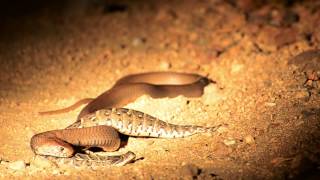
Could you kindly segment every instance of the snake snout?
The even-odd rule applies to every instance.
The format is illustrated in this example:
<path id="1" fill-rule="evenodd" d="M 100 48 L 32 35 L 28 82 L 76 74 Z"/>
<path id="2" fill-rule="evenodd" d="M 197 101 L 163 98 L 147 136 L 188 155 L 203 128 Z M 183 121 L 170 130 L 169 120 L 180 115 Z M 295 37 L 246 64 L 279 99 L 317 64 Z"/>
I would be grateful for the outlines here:
<path id="1" fill-rule="evenodd" d="M 41 155 L 45 155 L 59 157 L 70 157 L 72 156 L 74 152 L 73 149 L 70 149 L 66 147 L 60 145 L 54 144 L 44 144 L 40 146 L 39 146 L 34 149 L 36 154 Z"/>
<path id="2" fill-rule="evenodd" d="M 44 134 L 40 134 L 32 137 L 31 142 L 31 146 L 35 154 L 42 155 L 52 156 L 59 157 L 71 157 L 74 153 L 72 146 L 67 143 L 55 138 L 50 138 L 46 139 L 46 136 L 42 135 Z"/>

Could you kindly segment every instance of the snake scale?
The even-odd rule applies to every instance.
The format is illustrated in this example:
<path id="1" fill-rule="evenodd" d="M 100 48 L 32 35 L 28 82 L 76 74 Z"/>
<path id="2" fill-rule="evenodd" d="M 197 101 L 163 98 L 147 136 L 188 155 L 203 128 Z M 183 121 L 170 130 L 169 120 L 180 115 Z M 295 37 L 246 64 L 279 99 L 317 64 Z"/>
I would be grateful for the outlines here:
<path id="1" fill-rule="evenodd" d="M 126 76 L 117 81 L 111 89 L 103 93 L 95 99 L 88 99 L 88 104 L 83 108 L 79 114 L 76 122 L 64 129 L 48 131 L 34 135 L 31 139 L 30 145 L 35 154 L 64 158 L 72 157 L 75 153 L 73 146 L 94 147 L 99 147 L 106 151 L 115 151 L 119 149 L 121 141 L 119 133 L 131 136 L 170 138 L 186 137 L 197 133 L 208 132 L 213 132 L 220 126 L 212 127 L 206 127 L 190 125 L 179 125 L 171 124 L 144 113 L 130 109 L 120 108 L 139 97 L 145 94 L 149 95 L 154 98 L 171 97 L 175 97 L 181 95 L 188 97 L 198 97 L 202 95 L 204 87 L 211 82 L 208 78 L 195 74 L 168 72 L 152 72 Z M 135 158 L 134 153 L 128 153 L 131 155 L 123 156 L 109 164 L 124 165 Z M 60 111 L 54 111 L 44 112 L 44 114 L 54 114 Z"/>

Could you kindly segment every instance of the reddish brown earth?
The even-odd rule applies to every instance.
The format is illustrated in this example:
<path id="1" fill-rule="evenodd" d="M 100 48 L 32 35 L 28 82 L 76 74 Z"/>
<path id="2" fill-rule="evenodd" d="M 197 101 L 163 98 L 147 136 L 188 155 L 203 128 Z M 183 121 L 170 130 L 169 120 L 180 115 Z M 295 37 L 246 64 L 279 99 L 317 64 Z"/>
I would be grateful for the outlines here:
<path id="1" fill-rule="evenodd" d="M 17 10 L 3 4 L 0 37 L 0 160 L 0 178 L 24 178 L 99 179 L 265 179 L 315 178 L 319 176 L 320 152 L 320 106 L 320 82 L 320 30 L 320 1 L 290 1 L 291 3 L 272 1 L 266 3 L 251 0 L 233 1 L 212 0 L 208 1 L 140 1 L 118 1 L 113 3 L 101 1 L 57 4 L 36 3 L 31 5 L 24 3 Z M 128 74 L 152 71 L 167 71 L 190 72 L 206 75 L 218 83 L 208 86 L 202 98 L 188 99 L 184 97 L 155 100 L 144 96 L 128 106 L 148 113 L 175 124 L 191 124 L 211 126 L 223 123 L 227 126 L 211 136 L 202 134 L 179 139 L 129 138 L 127 145 L 117 153 L 121 153 L 131 150 L 141 159 L 123 167 L 105 167 L 94 170 L 88 167 L 80 169 L 72 167 L 61 167 L 32 159 L 34 155 L 29 146 L 31 136 L 42 131 L 64 128 L 74 122 L 80 108 L 73 112 L 51 116 L 39 116 L 37 112 L 65 107 L 82 98 L 94 97 L 111 87 L 118 78 Z"/>

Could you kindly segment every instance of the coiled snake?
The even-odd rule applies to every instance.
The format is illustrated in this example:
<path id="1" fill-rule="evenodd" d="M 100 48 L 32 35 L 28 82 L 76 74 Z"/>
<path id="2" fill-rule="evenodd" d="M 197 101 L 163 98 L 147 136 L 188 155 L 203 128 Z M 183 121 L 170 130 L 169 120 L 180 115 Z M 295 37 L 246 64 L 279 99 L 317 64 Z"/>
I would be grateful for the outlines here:
<path id="1" fill-rule="evenodd" d="M 99 147 L 106 151 L 115 151 L 119 149 L 120 143 L 119 133 L 131 136 L 156 137 L 165 138 L 186 137 L 201 132 L 214 132 L 219 127 L 206 127 L 187 125 L 178 125 L 170 124 L 146 114 L 138 111 L 120 108 L 145 94 L 149 95 L 154 98 L 173 97 L 181 95 L 188 97 L 200 97 L 203 93 L 204 87 L 212 81 L 205 77 L 195 74 L 168 72 L 149 72 L 151 73 L 133 74 L 119 79 L 111 89 L 103 93 L 94 99 L 91 98 L 85 99 L 66 109 L 54 111 L 42 112 L 42 114 L 52 114 L 70 110 L 77 106 L 83 102 L 89 102 L 81 111 L 78 116 L 77 121 L 65 129 L 49 131 L 34 135 L 31 139 L 31 147 L 35 154 L 66 158 L 72 157 L 75 152 L 73 146 L 95 147 Z M 109 164 L 123 165 L 133 160 L 136 156 L 131 152 L 129 152 Z"/>

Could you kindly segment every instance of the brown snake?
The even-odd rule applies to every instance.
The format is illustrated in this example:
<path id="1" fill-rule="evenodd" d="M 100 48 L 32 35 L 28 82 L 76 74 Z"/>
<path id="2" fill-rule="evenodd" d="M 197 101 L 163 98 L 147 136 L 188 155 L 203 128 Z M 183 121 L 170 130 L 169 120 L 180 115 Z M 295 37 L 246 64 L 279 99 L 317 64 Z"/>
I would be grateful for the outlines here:
<path id="1" fill-rule="evenodd" d="M 138 111 L 131 110 L 120 108 L 145 94 L 149 95 L 154 98 L 171 97 L 175 97 L 181 95 L 188 97 L 198 97 L 202 95 L 204 87 L 211 82 L 208 78 L 195 74 L 168 72 L 152 72 L 126 76 L 118 80 L 111 89 L 103 93 L 94 99 L 87 98 L 81 101 L 90 102 L 81 111 L 76 122 L 65 129 L 49 131 L 34 135 L 31 140 L 31 147 L 34 152 L 39 155 L 48 155 L 58 157 L 70 157 L 74 155 L 74 150 L 72 146 L 99 147 L 106 151 L 114 151 L 119 149 L 120 143 L 119 132 L 131 136 L 158 137 L 167 138 L 184 137 L 201 132 L 214 132 L 218 127 L 187 126 L 170 124 Z M 77 102 L 76 104 L 68 108 L 61 110 L 44 112 L 41 114 L 53 114 L 69 110 L 82 103 Z M 124 165 L 123 161 L 128 161 L 128 158 L 122 158 L 125 160 L 117 162 Z M 135 158 L 131 154 L 130 159 Z"/>

